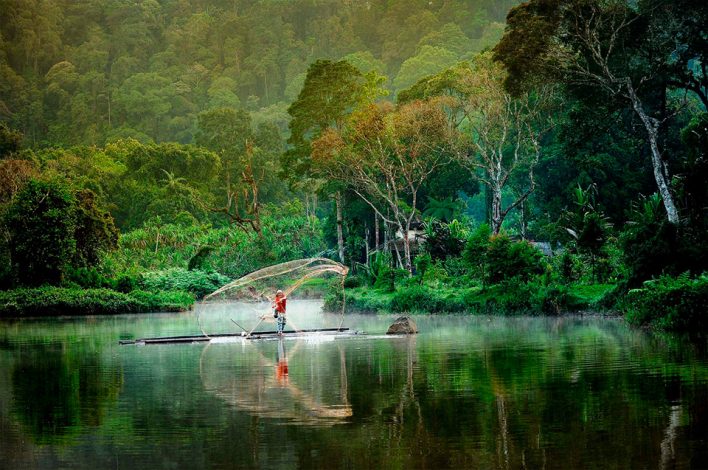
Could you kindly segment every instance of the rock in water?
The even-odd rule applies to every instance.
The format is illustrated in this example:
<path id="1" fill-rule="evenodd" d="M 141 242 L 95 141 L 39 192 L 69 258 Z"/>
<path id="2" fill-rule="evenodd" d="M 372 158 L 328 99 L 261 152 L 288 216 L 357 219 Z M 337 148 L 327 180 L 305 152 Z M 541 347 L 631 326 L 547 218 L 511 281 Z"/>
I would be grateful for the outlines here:
<path id="1" fill-rule="evenodd" d="M 406 316 L 401 316 L 394 321 L 389 328 L 386 334 L 395 334 L 399 335 L 404 334 L 417 334 L 418 332 L 417 325 L 410 317 Z"/>

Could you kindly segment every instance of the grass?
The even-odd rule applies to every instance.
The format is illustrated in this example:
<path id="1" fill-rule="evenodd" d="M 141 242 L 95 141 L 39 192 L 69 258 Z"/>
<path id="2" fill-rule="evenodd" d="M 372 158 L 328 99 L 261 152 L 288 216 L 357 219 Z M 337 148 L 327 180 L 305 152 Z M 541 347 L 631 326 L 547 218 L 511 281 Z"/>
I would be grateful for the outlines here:
<path id="1" fill-rule="evenodd" d="M 0 318 L 39 316 L 83 315 L 102 315 L 127 313 L 164 312 L 175 312 L 189 310 L 195 301 L 193 294 L 177 291 L 155 293 L 142 291 L 134 291 L 126 294 L 107 289 L 87 289 L 42 287 L 31 289 L 18 289 L 0 292 Z"/>

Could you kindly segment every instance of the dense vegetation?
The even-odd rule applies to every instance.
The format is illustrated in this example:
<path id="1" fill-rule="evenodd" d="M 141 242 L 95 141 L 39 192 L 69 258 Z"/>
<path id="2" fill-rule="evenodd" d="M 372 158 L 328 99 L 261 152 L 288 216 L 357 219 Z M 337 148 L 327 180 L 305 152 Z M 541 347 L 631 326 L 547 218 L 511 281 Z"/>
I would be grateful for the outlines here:
<path id="1" fill-rule="evenodd" d="M 699 0 L 597 1 L 593 0 L 506 2 L 480 0 L 433 2 L 353 2 L 161 1 L 80 3 L 3 1 L 0 37 L 0 200 L 3 225 L 0 277 L 3 289 L 40 287 L 53 304 L 88 313 L 97 309 L 76 307 L 78 288 L 104 289 L 106 303 L 118 306 L 118 296 L 178 291 L 199 298 L 229 280 L 269 264 L 316 255 L 338 258 L 351 267 L 349 306 L 367 310 L 457 312 L 559 312 L 621 308 L 633 323 L 669 329 L 705 329 L 706 271 L 708 264 L 708 77 L 706 73 L 708 6 Z M 5 293 L 4 305 L 34 296 L 25 290 Z"/>

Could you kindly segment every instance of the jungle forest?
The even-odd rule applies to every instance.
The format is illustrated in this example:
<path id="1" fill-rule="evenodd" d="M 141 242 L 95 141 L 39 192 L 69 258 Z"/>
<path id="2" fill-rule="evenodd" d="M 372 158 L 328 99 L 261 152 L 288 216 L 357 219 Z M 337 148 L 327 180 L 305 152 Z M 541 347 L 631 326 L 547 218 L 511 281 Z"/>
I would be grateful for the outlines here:
<path id="1" fill-rule="evenodd" d="M 108 313 L 182 309 L 229 281 L 269 265 L 316 256 L 334 259 L 349 267 L 346 308 L 352 311 L 494 314 L 598 311 L 624 315 L 629 323 L 667 330 L 703 330 L 707 328 L 708 258 L 708 75 L 708 4 L 698 0 L 529 0 L 359 1 L 153 0 L 129 1 L 3 0 L 0 14 L 0 208 L 2 215 L 0 312 L 5 316 Z M 331 309 L 342 304 L 337 289 L 313 282 Z"/>

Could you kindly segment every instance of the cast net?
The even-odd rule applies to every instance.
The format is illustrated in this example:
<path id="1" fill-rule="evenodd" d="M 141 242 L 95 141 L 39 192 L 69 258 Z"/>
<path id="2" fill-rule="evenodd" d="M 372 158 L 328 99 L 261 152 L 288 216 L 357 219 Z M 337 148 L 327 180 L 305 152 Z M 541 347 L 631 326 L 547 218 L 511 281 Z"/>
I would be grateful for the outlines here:
<path id="1" fill-rule="evenodd" d="M 250 333 L 262 323 L 274 323 L 275 319 L 270 314 L 270 305 L 277 290 L 282 290 L 288 300 L 321 297 L 333 282 L 341 289 L 341 307 L 339 328 L 342 324 L 344 311 L 344 281 L 349 269 L 342 264 L 326 258 L 306 258 L 287 262 L 267 267 L 246 275 L 227 284 L 205 297 L 196 310 L 198 323 L 202 333 L 208 336 L 223 333 L 233 333 L 234 324 L 242 331 Z M 243 325 L 228 316 L 234 312 L 234 302 L 242 308 L 250 309 L 259 323 L 253 328 L 250 318 L 246 318 Z M 292 317 L 288 307 L 288 323 L 293 329 L 298 330 L 296 323 L 297 319 Z M 209 311 L 209 321 L 204 321 L 206 309 Z"/>

